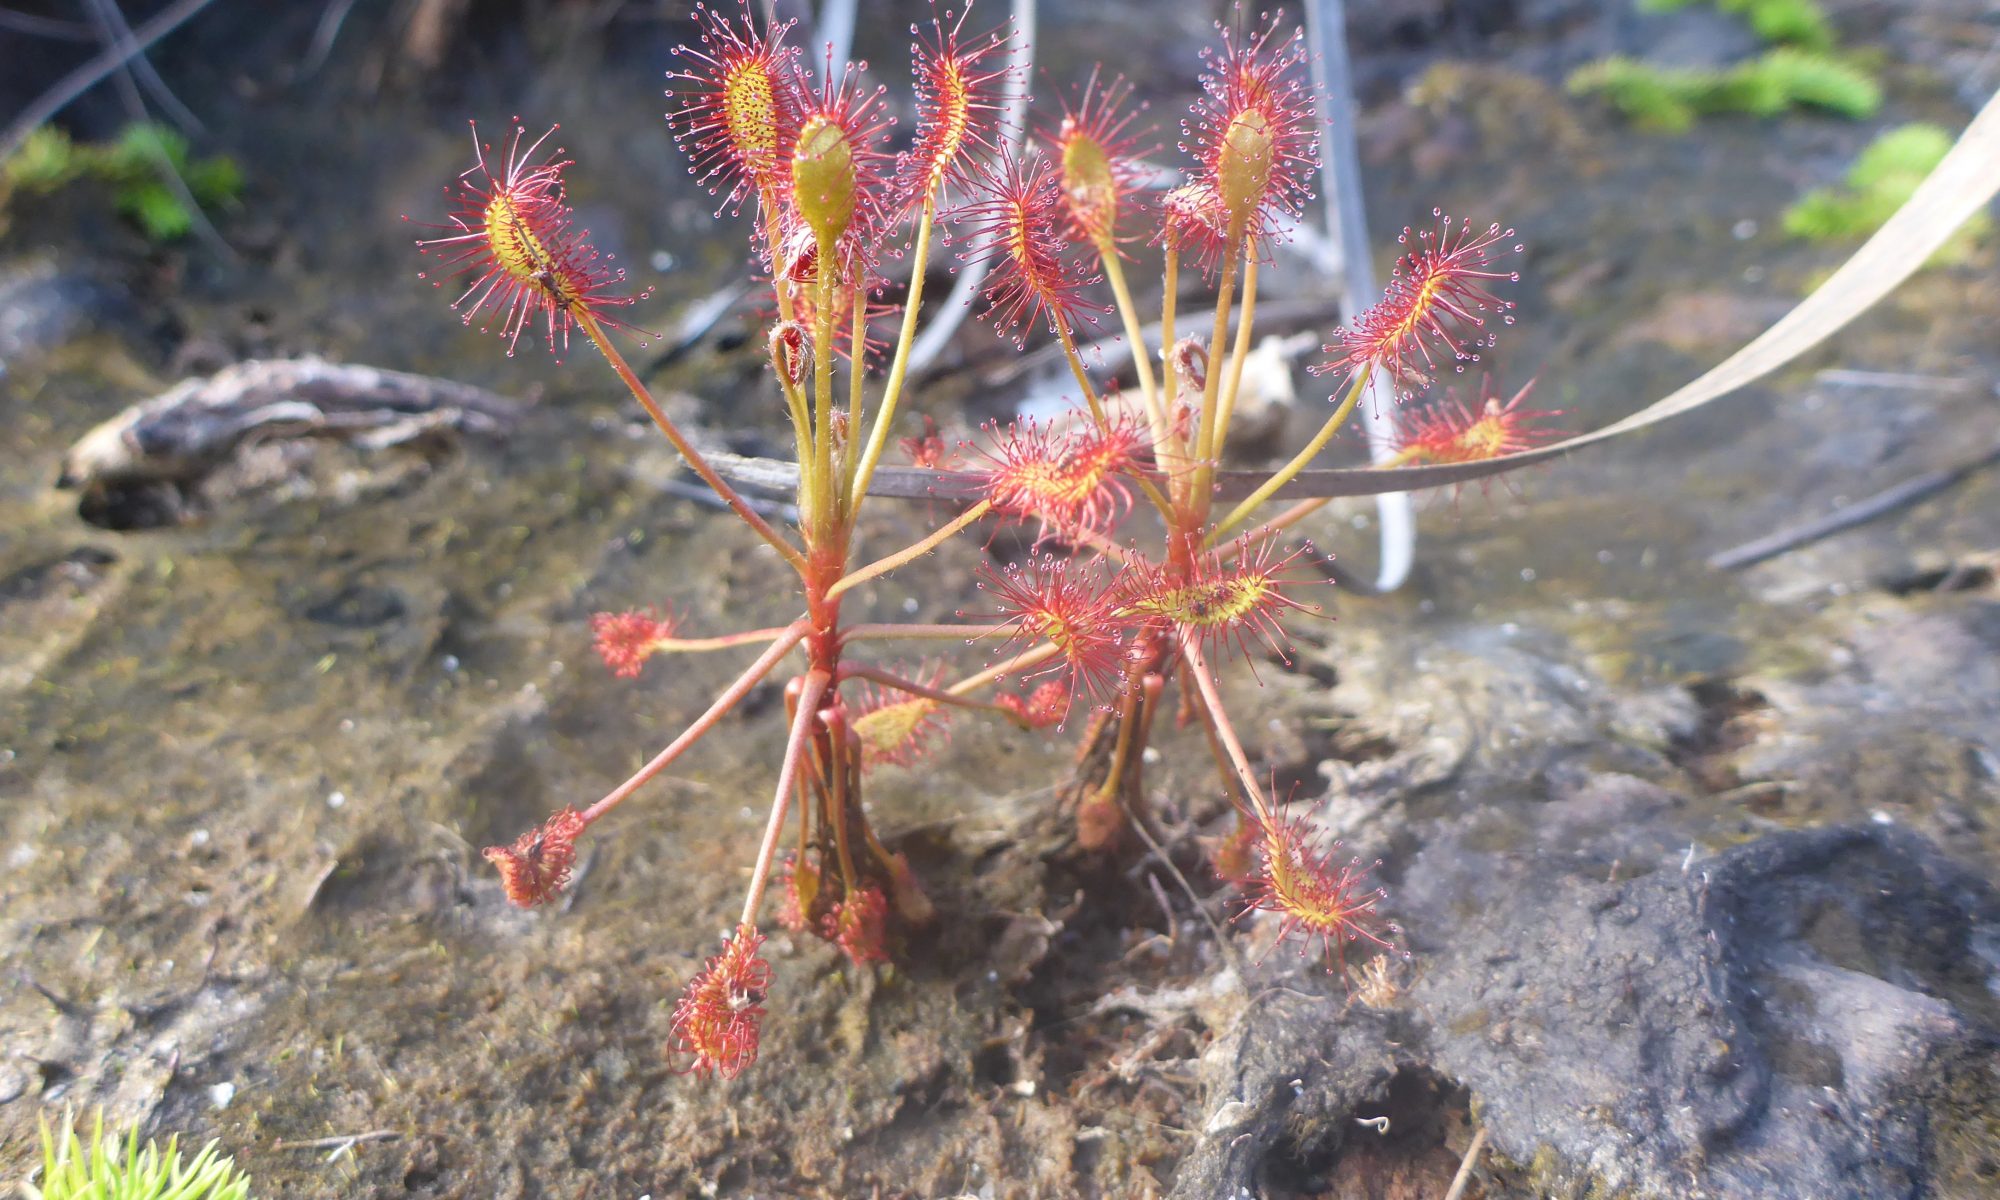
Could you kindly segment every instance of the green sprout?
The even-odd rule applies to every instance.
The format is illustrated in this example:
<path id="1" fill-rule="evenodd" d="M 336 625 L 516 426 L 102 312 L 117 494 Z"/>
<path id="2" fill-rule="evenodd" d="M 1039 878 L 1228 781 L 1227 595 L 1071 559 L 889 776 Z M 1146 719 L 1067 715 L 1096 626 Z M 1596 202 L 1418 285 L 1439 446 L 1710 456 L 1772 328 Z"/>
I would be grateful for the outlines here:
<path id="1" fill-rule="evenodd" d="M 117 1137 L 106 1138 L 101 1110 L 96 1116 L 88 1150 L 74 1130 L 74 1112 L 65 1115 L 59 1135 L 51 1130 L 45 1118 L 41 1123 L 43 1162 L 39 1185 L 24 1181 L 20 1187 L 27 1200 L 248 1200 L 249 1180 L 235 1169 L 232 1159 L 219 1157 L 216 1142 L 210 1141 L 191 1162 L 183 1162 L 176 1138 L 170 1138 L 164 1150 L 149 1138 L 141 1147 L 137 1128 L 130 1129 L 121 1143 Z"/>

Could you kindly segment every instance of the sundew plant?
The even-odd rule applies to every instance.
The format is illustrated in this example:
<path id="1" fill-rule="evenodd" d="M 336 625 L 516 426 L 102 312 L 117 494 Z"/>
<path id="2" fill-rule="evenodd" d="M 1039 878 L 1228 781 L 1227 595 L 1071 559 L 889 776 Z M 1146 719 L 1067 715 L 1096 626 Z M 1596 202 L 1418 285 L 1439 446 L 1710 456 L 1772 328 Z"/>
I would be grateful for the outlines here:
<path id="1" fill-rule="evenodd" d="M 692 468 L 798 575 L 799 616 L 780 627 L 707 634 L 657 610 L 594 617 L 595 647 L 616 676 L 630 677 L 663 654 L 754 652 L 754 658 L 693 723 L 609 794 L 487 852 L 515 904 L 545 904 L 568 885 L 579 838 L 687 752 L 757 685 L 785 665 L 788 733 L 761 843 L 733 934 L 684 988 L 673 1018 L 673 1049 L 694 1074 L 733 1077 L 755 1061 L 771 972 L 760 952 L 768 920 L 833 941 L 857 964 L 885 961 L 937 911 L 907 861 L 880 840 L 861 803 L 869 767 L 918 755 L 957 712 L 983 710 L 1030 730 L 1075 726 L 1084 740 L 1076 777 L 1058 792 L 1084 852 L 1115 853 L 1146 806 L 1140 770 L 1165 705 L 1204 730 L 1240 817 L 1214 866 L 1260 908 L 1344 970 L 1349 946 L 1400 953 L 1365 864 L 1343 857 L 1261 785 L 1224 706 L 1219 673 L 1263 648 L 1284 655 L 1287 623 L 1317 616 L 1327 576 L 1289 531 L 1324 501 L 1271 502 L 1325 447 L 1376 382 L 1414 401 L 1437 376 L 1462 370 L 1507 319 L 1512 231 L 1440 215 L 1413 233 L 1382 301 L 1333 335 L 1318 370 L 1336 381 L 1332 411 L 1292 458 L 1231 503 L 1218 499 L 1217 468 L 1228 447 L 1254 326 L 1260 270 L 1309 195 L 1319 129 L 1301 39 L 1278 17 L 1223 32 L 1201 65 L 1201 96 L 1180 126 L 1181 184 L 1155 194 L 1127 83 L 1097 74 L 1035 123 L 1024 149 L 1000 124 L 1000 95 L 1019 82 L 1002 33 L 967 34 L 967 14 L 938 14 L 913 30 L 914 135 L 897 139 L 883 96 L 854 65 L 809 73 L 785 26 L 702 7 L 700 36 L 670 74 L 670 122 L 692 169 L 753 232 L 751 270 L 768 294 L 769 401 L 789 413 L 797 465 L 797 523 L 782 530 L 760 515 L 661 409 L 617 347 L 632 294 L 570 218 L 562 150 L 516 125 L 499 150 L 483 145 L 450 194 L 456 211 L 418 246 L 458 281 L 460 314 L 515 343 L 536 334 L 560 353 L 576 338 L 591 342 Z M 910 364 L 929 262 L 949 230 L 987 272 L 980 309 L 1004 338 L 1053 338 L 1074 373 L 1075 409 L 1066 420 L 989 428 L 964 471 L 944 471 L 942 439 L 911 435 Z M 981 568 L 980 603 L 952 623 L 917 625 L 851 619 L 842 602 L 856 585 L 910 567 L 948 539 L 993 521 L 1031 524 L 1037 545 L 1024 562 Z M 891 453 L 936 470 L 940 496 L 966 497 L 962 510 L 920 540 L 863 564 L 851 552 L 876 475 Z M 1476 406 L 1411 407 L 1400 462 L 1461 462 L 1536 443 L 1535 412 L 1484 394 Z M 1164 262 L 1161 353 L 1151 352 L 1125 270 L 1138 243 L 1154 245 Z M 1080 346 L 1096 326 L 1116 321 L 1130 351 L 1130 374 L 1100 387 Z M 986 666 L 961 677 L 895 666 L 896 643 L 986 655 Z M 1196 276 L 1213 296 L 1212 311 L 1184 314 L 1175 300 Z"/>

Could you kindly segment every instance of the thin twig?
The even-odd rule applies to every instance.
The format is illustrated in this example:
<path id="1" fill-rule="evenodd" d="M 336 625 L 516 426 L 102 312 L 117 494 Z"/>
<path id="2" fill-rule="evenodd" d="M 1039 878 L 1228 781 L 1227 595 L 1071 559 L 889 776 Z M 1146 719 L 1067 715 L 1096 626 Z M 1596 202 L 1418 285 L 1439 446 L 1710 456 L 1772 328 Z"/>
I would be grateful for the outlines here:
<path id="1" fill-rule="evenodd" d="M 141 49 L 131 48 L 132 29 L 114 0 L 90 0 L 99 28 L 111 30 L 111 47 L 125 53 L 123 72 L 136 80 L 183 130 L 190 132 L 205 132 L 205 125 L 167 86 Z"/>
<path id="2" fill-rule="evenodd" d="M 120 68 L 127 54 L 142 51 L 176 29 L 211 4 L 214 0 L 180 0 L 132 31 L 132 38 L 124 53 L 114 48 L 106 48 L 56 83 L 21 113 L 0 137 L 0 161 L 9 157 L 33 131 L 90 88 Z"/>
<path id="3" fill-rule="evenodd" d="M 1475 1164 L 1487 1138 L 1487 1129 L 1482 1125 L 1475 1133 L 1444 1200 L 1460 1200 L 1470 1181 Z"/>
<path id="4" fill-rule="evenodd" d="M 372 1130 L 352 1135 L 334 1135 L 320 1138 L 290 1141 L 283 1140 L 272 1143 L 272 1149 L 287 1150 L 345 1149 L 360 1144 L 379 1141 L 398 1140 L 405 1136 L 400 1131 L 386 1130 Z"/>
<path id="5" fill-rule="evenodd" d="M 1820 518 L 1717 553 L 1706 562 L 1714 570 L 1734 570 L 1753 565 L 1882 516 L 1948 488 L 1980 468 L 2000 462 L 2000 442 L 1985 451 L 1949 467 L 1922 474 L 1852 504 L 1845 505 Z"/>

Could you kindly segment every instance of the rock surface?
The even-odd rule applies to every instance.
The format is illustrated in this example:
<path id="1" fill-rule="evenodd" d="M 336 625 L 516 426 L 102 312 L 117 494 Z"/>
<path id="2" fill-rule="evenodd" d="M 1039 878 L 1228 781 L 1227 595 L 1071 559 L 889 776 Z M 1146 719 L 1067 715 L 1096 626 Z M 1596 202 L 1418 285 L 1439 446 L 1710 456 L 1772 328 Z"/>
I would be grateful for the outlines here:
<path id="1" fill-rule="evenodd" d="M 1380 1139 L 1356 1120 L 1391 1101 L 1407 1078 L 1430 1079 L 1433 1105 L 1468 1096 L 1488 1137 L 1489 1172 L 1508 1194 L 1757 1197 L 1791 1194 L 1849 1198 L 1964 1194 L 1993 1168 L 1987 1133 L 2000 1115 L 2000 906 L 1991 887 L 1918 836 L 1880 826 L 1779 833 L 1634 880 L 1529 882 L 1506 904 L 1452 924 L 1432 924 L 1423 977 L 1379 1013 L 1291 992 L 1245 1014 L 1239 1034 L 1219 1038 L 1208 1055 L 1213 1114 L 1178 1176 L 1175 1195 L 1191 1197 L 1336 1189 L 1346 1145 Z M 1390 1126 L 1428 1123 L 1406 1105 Z M 1476 853 L 1460 860 L 1464 872 L 1481 868 Z"/>

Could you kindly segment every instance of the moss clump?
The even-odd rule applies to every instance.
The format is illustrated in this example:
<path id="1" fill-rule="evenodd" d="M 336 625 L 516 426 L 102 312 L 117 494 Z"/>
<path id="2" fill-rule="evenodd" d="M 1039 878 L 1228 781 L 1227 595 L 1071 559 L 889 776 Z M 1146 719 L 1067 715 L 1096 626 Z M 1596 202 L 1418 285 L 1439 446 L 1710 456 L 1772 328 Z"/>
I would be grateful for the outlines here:
<path id="1" fill-rule="evenodd" d="M 1857 119 L 1872 115 L 1882 103 L 1880 88 L 1866 73 L 1837 59 L 1809 51 L 1783 47 L 1725 70 L 1663 68 L 1619 56 L 1581 68 L 1567 82 L 1572 94 L 1600 94 L 1642 128 L 1671 133 L 1685 132 L 1698 115 L 1740 112 L 1768 118 L 1798 107 L 1816 108 Z"/>
<path id="2" fill-rule="evenodd" d="M 242 190 L 244 177 L 234 161 L 222 155 L 193 159 L 186 138 L 158 124 L 143 122 L 128 126 L 116 141 L 100 145 L 78 145 L 60 130 L 48 125 L 35 130 L 0 168 L 0 205 L 13 193 L 42 196 L 81 181 L 97 181 L 110 187 L 117 210 L 136 224 L 152 241 L 170 242 L 188 234 L 196 216 L 169 178 L 177 176 L 196 205 L 207 210 L 235 202 Z"/>
<path id="3" fill-rule="evenodd" d="M 1858 120 L 1875 115 L 1882 103 L 1881 88 L 1869 74 L 1848 62 L 1822 54 L 1781 47 L 1746 65 L 1751 72 L 1761 76 L 1766 86 L 1784 97 L 1784 108 L 1796 106 L 1816 108 Z"/>
<path id="4" fill-rule="evenodd" d="M 1762 41 L 1776 45 L 1759 57 L 1724 69 L 1663 68 L 1619 56 L 1582 68 L 1570 77 L 1569 88 L 1575 94 L 1601 94 L 1640 127 L 1673 134 L 1687 130 L 1698 115 L 1736 113 L 1770 117 L 1798 108 L 1814 108 L 1857 119 L 1874 115 L 1882 101 L 1880 87 L 1869 73 L 1835 55 L 1831 26 L 1816 0 L 1714 0 L 1720 10 L 1743 18 Z M 1695 0 L 1636 0 L 1642 11 L 1673 12 L 1688 7 Z"/>
<path id="5" fill-rule="evenodd" d="M 52 126 L 43 125 L 32 130 L 15 153 L 0 165 L 0 176 L 10 188 L 33 193 L 43 193 L 55 190 L 75 178 L 78 172 L 79 153 L 67 134 Z"/>
<path id="6" fill-rule="evenodd" d="M 1742 18 L 1759 38 L 1768 43 L 1791 45 L 1821 51 L 1831 49 L 1834 39 L 1829 21 L 1817 0 L 1714 0 L 1719 10 Z M 1688 7 L 1695 0 L 1638 0 L 1642 11 L 1660 12 L 1676 11 Z"/>
<path id="7" fill-rule="evenodd" d="M 183 1162 L 175 1138 L 163 1150 L 150 1139 L 141 1147 L 137 1128 L 128 1131 L 122 1143 L 114 1136 L 107 1140 L 100 1111 L 87 1149 L 74 1130 L 74 1113 L 65 1116 L 60 1135 L 52 1132 L 45 1119 L 42 1124 L 43 1166 L 38 1183 L 24 1181 L 19 1188 L 28 1200 L 248 1200 L 249 1180 L 235 1170 L 232 1159 L 218 1157 L 216 1143 L 211 1142 L 190 1162 Z"/>
<path id="8" fill-rule="evenodd" d="M 1912 196 L 1917 188 L 1950 150 L 1955 140 L 1947 130 L 1935 125 L 1917 122 L 1885 131 L 1869 144 L 1849 170 L 1841 186 L 1815 189 L 1785 211 L 1782 228 L 1791 236 L 1816 241 L 1856 241 L 1871 235 Z M 1962 263 L 1992 230 L 1991 216 L 1979 212 L 1937 253 L 1932 263 Z"/>

